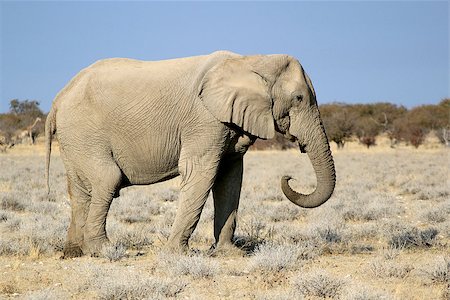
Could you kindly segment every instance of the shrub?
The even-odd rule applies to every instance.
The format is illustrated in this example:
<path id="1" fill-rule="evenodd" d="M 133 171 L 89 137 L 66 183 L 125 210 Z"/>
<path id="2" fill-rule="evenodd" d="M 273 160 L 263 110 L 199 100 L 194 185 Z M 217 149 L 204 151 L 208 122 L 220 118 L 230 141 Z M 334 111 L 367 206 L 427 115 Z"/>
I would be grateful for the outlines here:
<path id="1" fill-rule="evenodd" d="M 129 299 L 148 299 L 149 296 L 153 299 L 175 297 L 185 288 L 186 284 L 178 279 L 174 280 L 166 280 L 158 278 L 142 278 L 135 275 L 127 274 L 123 274 L 120 278 L 110 277 L 105 280 L 97 281 L 97 287 L 99 290 L 98 294 L 100 299 L 110 300 Z"/>
<path id="2" fill-rule="evenodd" d="M 429 278 L 432 283 L 446 283 L 450 284 L 450 257 L 440 257 L 435 260 L 432 264 L 427 265 L 427 269 L 422 269 L 422 272 Z"/>
<path id="3" fill-rule="evenodd" d="M 302 252 L 300 248 L 291 244 L 283 244 L 263 243 L 257 247 L 250 261 L 250 269 L 256 269 L 264 271 L 273 271 L 278 272 L 282 270 L 288 269 L 298 264 L 301 257 Z"/>
<path id="4" fill-rule="evenodd" d="M 369 266 L 370 270 L 374 276 L 382 278 L 391 277 L 400 278 L 404 278 L 409 275 L 413 267 L 409 265 L 403 265 L 392 260 L 376 259 L 371 262 Z"/>
<path id="5" fill-rule="evenodd" d="M 392 260 L 399 256 L 401 250 L 400 248 L 392 247 L 387 247 L 389 248 L 384 248 L 382 251 L 382 255 L 385 260 Z"/>
<path id="6" fill-rule="evenodd" d="M 126 248 L 123 244 L 119 243 L 113 243 L 115 244 L 111 244 L 103 246 L 102 251 L 102 255 L 107 258 L 110 262 L 115 261 L 117 261 L 126 256 Z"/>
<path id="7" fill-rule="evenodd" d="M 304 274 L 297 275 L 293 280 L 293 285 L 296 291 L 302 295 L 306 297 L 335 298 L 340 296 L 346 283 L 344 280 L 334 277 L 325 272 L 321 270 L 314 270 L 314 271 Z"/>
<path id="8" fill-rule="evenodd" d="M 295 220 L 303 213 L 305 213 L 305 210 L 302 210 L 297 207 L 290 204 L 291 203 L 285 203 L 287 204 L 282 204 L 273 209 L 268 212 L 270 220 L 274 222 L 291 221 Z"/>
<path id="9" fill-rule="evenodd" d="M 405 248 L 407 249 L 421 247 L 429 247 L 435 245 L 435 239 L 438 233 L 438 230 L 434 228 L 430 228 L 422 230 L 420 230 L 415 227 L 408 228 L 399 228 L 394 232 L 390 234 L 389 242 L 389 246 L 400 249 Z"/>
<path id="10" fill-rule="evenodd" d="M 238 227 L 239 232 L 234 238 L 234 244 L 237 246 L 250 253 L 254 251 L 260 244 L 264 243 L 266 239 L 270 239 L 273 235 L 273 228 L 268 226 L 264 223 L 260 221 L 255 218 L 252 218 L 249 223 L 241 222 L 242 225 Z"/>
<path id="11" fill-rule="evenodd" d="M 315 229 L 317 230 L 316 232 L 321 239 L 327 243 L 338 243 L 342 241 L 342 234 L 339 228 L 331 226 L 327 226 L 319 228 Z"/>
<path id="12" fill-rule="evenodd" d="M 391 299 L 393 298 L 383 292 L 379 291 L 373 289 L 373 287 L 370 288 L 363 286 L 362 287 L 360 283 L 358 283 L 351 286 L 348 286 L 342 296 L 342 299 L 351 300 L 374 300 Z"/>
<path id="13" fill-rule="evenodd" d="M 442 209 L 433 209 L 424 214 L 424 218 L 431 223 L 441 223 L 447 220 L 448 213 L 446 210 Z"/>
<path id="14" fill-rule="evenodd" d="M 25 210 L 25 206 L 22 201 L 18 199 L 19 195 L 15 193 L 5 193 L 2 198 L 0 204 L 0 208 L 5 210 L 16 211 L 21 211 Z"/>
<path id="15" fill-rule="evenodd" d="M 170 189 L 165 189 L 158 193 L 159 198 L 163 201 L 166 202 L 172 202 L 176 201 L 179 197 L 179 192 L 177 189 L 169 188 Z"/>
<path id="16" fill-rule="evenodd" d="M 158 255 L 158 264 L 163 268 L 167 270 L 171 273 L 175 275 L 189 275 L 195 278 L 207 278 L 215 276 L 219 270 L 219 265 L 216 261 L 211 258 L 200 256 L 191 256 L 177 255 L 164 252 Z"/>

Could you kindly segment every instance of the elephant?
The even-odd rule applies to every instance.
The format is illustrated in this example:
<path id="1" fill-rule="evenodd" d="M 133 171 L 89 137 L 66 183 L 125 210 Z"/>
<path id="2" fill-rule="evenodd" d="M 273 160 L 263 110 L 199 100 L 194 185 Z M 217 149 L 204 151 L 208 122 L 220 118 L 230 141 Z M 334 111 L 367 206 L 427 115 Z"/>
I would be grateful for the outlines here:
<path id="1" fill-rule="evenodd" d="M 297 141 L 301 153 L 307 153 L 316 174 L 317 186 L 313 192 L 306 195 L 293 190 L 289 184 L 290 176 L 282 176 L 281 190 L 289 200 L 300 207 L 313 208 L 323 204 L 331 197 L 335 186 L 335 167 L 326 134 L 321 119 L 312 82 L 297 59 L 288 55 L 241 55 L 226 51 L 218 51 L 207 55 L 156 61 L 143 61 L 121 58 L 100 60 L 79 72 L 55 97 L 45 125 L 46 141 L 46 185 L 49 192 L 49 169 L 52 139 L 57 138 L 67 177 L 67 186 L 71 207 L 71 218 L 62 257 L 73 257 L 88 254 L 95 256 L 108 241 L 105 225 L 109 208 L 113 198 L 119 197 L 119 189 L 133 185 L 148 185 L 181 176 L 179 203 L 166 248 L 175 251 L 187 251 L 189 239 L 199 220 L 202 209 L 211 190 L 214 203 L 214 249 L 234 248 L 233 241 L 243 175 L 243 156 L 256 139 L 270 139 L 278 132 L 291 141 Z"/>

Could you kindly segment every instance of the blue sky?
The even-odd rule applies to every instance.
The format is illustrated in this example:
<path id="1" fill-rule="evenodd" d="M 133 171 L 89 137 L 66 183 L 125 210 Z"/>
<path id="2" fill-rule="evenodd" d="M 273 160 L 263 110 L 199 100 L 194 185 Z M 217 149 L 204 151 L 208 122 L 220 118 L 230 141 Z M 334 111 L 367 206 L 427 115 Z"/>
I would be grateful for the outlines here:
<path id="1" fill-rule="evenodd" d="M 222 49 L 244 54 L 286 53 L 298 58 L 312 79 L 317 93 L 319 103 L 333 102 L 362 103 L 386 101 L 411 107 L 423 104 L 437 103 L 449 94 L 449 5 L 448 1 L 350 2 L 143 2 L 47 2 L 1 1 L 1 35 L 0 112 L 8 111 L 10 99 L 35 99 L 41 102 L 41 108 L 47 112 L 55 95 L 78 71 L 99 59 L 110 57 L 127 57 L 148 60 L 154 60 L 203 54 Z"/>

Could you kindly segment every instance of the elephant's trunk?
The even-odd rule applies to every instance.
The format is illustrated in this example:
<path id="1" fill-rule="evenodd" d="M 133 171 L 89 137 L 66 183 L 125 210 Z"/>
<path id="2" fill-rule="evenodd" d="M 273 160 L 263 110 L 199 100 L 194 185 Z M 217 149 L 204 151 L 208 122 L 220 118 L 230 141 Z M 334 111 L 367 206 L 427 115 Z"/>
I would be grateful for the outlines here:
<path id="1" fill-rule="evenodd" d="M 320 138 L 314 141 L 310 141 L 304 148 L 308 154 L 316 175 L 317 183 L 317 187 L 311 194 L 307 195 L 299 193 L 293 190 L 289 185 L 290 176 L 283 176 L 281 180 L 281 187 L 284 194 L 289 200 L 300 207 L 309 208 L 318 207 L 327 201 L 331 196 L 334 190 L 336 178 L 334 164 L 328 141 L 322 126 L 322 131 L 319 135 Z M 302 149 L 301 145 L 299 143 L 300 149 Z"/>

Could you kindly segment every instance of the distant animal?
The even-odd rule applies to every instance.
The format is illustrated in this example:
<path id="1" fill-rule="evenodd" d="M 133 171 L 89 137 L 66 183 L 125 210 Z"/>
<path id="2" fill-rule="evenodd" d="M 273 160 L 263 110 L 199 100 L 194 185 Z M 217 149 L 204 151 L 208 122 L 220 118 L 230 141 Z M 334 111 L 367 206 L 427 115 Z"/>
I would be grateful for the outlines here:
<path id="1" fill-rule="evenodd" d="M 38 133 L 36 130 L 36 126 L 42 121 L 41 118 L 37 117 L 34 122 L 34 123 L 24 129 L 20 129 L 15 132 L 12 139 L 12 144 L 23 144 L 27 143 L 31 145 L 34 145 Z"/>
<path id="2" fill-rule="evenodd" d="M 220 50 L 208 55 L 158 61 L 142 61 L 118 58 L 99 61 L 78 73 L 55 98 L 46 122 L 46 167 L 47 187 L 52 138 L 56 133 L 67 174 L 68 189 L 72 210 L 71 220 L 64 250 L 64 257 L 80 256 L 85 253 L 96 255 L 108 240 L 105 228 L 108 211 L 113 197 L 117 197 L 119 189 L 132 185 L 153 184 L 181 175 L 181 189 L 178 209 L 166 247 L 178 251 L 187 249 L 189 239 L 197 224 L 208 194 L 212 190 L 214 202 L 214 233 L 216 249 L 232 247 L 232 239 L 235 229 L 243 172 L 243 156 L 257 138 L 271 139 L 277 130 L 288 139 L 297 142 L 302 152 L 307 152 L 317 176 L 317 188 L 309 195 L 298 193 L 291 189 L 288 183 L 291 177 L 283 176 L 281 180 L 282 191 L 290 201 L 302 207 L 317 207 L 329 199 L 335 187 L 335 169 L 328 142 L 320 116 L 313 86 L 310 79 L 297 59 L 287 55 L 258 55 L 244 56 Z"/>
<path id="3" fill-rule="evenodd" d="M 7 137 L 7 134 L 6 134 L 1 131 L 0 132 L 0 153 L 6 153 L 8 148 L 12 148 L 14 145 L 15 144 L 11 143 Z"/>

